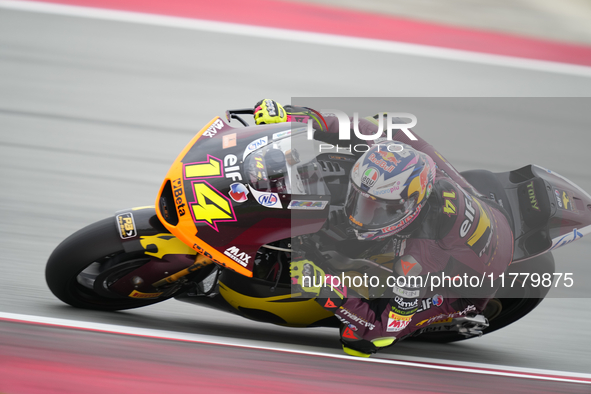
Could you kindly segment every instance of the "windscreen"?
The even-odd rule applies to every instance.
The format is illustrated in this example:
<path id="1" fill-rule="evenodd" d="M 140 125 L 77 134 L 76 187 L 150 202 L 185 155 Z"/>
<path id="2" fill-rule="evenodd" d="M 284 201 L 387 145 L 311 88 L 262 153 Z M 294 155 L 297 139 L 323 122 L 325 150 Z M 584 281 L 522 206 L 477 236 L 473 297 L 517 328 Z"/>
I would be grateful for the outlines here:
<path id="1" fill-rule="evenodd" d="M 266 145 L 249 153 L 244 162 L 244 169 L 245 177 L 253 188 L 261 192 L 270 192 L 283 194 L 325 196 L 330 194 L 323 180 L 319 164 L 316 159 L 315 148 L 316 141 L 308 140 L 305 128 L 291 130 L 282 138 L 274 139 Z"/>

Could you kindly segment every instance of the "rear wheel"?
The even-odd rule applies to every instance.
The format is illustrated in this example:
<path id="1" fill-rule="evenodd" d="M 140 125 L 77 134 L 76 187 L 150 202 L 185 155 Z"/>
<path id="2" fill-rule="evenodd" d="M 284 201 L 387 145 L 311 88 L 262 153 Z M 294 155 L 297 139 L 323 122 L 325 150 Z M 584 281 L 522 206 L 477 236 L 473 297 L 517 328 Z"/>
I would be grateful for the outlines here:
<path id="1" fill-rule="evenodd" d="M 531 281 L 524 286 L 519 285 L 512 288 L 506 287 L 500 289 L 497 293 L 497 298 L 491 299 L 485 308 L 483 314 L 489 321 L 489 327 L 483 330 L 483 334 L 487 334 L 507 326 L 517 321 L 529 313 L 539 305 L 547 294 L 550 288 L 541 286 L 535 287 L 531 286 Z M 541 275 L 545 273 L 554 274 L 555 264 L 552 254 L 549 252 L 542 255 L 523 262 L 514 264 L 510 266 L 505 276 L 507 277 L 507 273 L 532 273 L 536 272 Z M 418 335 L 409 339 L 417 341 L 444 343 L 470 339 L 456 332 L 439 332 L 429 332 Z"/>
<path id="2" fill-rule="evenodd" d="M 83 228 L 69 237 L 60 244 L 51 255 L 46 266 L 46 279 L 48 286 L 54 295 L 62 301 L 72 306 L 80 308 L 111 311 L 135 308 L 150 305 L 164 300 L 171 297 L 177 291 L 165 291 L 163 295 L 155 299 L 136 299 L 125 297 L 109 291 L 109 286 L 121 278 L 151 260 L 141 252 L 125 253 L 116 227 L 114 218 L 108 218 Z"/>

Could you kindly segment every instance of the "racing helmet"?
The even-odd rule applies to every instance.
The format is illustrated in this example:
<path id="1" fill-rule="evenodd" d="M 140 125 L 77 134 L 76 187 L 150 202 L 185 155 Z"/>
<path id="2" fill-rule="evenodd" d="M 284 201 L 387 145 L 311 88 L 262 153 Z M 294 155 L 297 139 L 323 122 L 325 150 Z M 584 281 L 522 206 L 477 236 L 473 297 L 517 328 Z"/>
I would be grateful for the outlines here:
<path id="1" fill-rule="evenodd" d="M 345 212 L 359 240 L 375 240 L 396 234 L 405 228 L 418 217 L 431 192 L 435 176 L 436 164 L 427 154 L 418 151 L 406 144 L 391 141 L 373 146 L 358 159 L 351 172 L 348 192 L 345 207 Z"/>

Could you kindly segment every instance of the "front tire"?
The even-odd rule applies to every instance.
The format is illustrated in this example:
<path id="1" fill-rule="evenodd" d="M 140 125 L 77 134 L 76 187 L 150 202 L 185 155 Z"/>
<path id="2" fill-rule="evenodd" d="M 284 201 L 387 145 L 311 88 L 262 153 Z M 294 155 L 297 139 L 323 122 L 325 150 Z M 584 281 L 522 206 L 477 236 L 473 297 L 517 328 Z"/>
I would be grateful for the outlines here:
<path id="1" fill-rule="evenodd" d="M 120 237 L 117 231 L 114 218 L 108 218 L 92 224 L 76 232 L 63 241 L 52 253 L 46 266 L 46 281 L 50 290 L 60 300 L 72 306 L 79 308 L 109 311 L 137 308 L 160 302 L 172 296 L 146 300 L 135 299 L 114 294 L 108 296 L 99 294 L 90 287 L 82 284 L 81 273 L 91 265 L 111 264 L 116 263 L 116 267 L 136 267 L 149 260 L 143 253 L 125 253 Z M 126 271 L 122 268 L 121 273 Z"/>

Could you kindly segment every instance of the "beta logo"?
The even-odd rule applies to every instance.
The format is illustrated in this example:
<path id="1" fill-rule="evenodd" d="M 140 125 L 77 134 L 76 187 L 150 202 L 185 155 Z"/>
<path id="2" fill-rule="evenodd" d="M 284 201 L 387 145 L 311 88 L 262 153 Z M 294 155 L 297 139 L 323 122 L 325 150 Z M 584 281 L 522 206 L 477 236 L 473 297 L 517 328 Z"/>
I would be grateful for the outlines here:
<path id="1" fill-rule="evenodd" d="M 247 267 L 249 260 L 251 256 L 244 252 L 241 252 L 239 248 L 232 246 L 224 251 L 224 255 L 228 256 L 230 258 L 244 267 Z"/>
<path id="2" fill-rule="evenodd" d="M 183 194 L 182 182 L 180 178 L 175 179 L 177 180 L 172 181 L 173 193 L 175 199 L 175 203 L 177 207 L 178 213 L 181 217 L 185 215 L 185 206 Z"/>
<path id="3" fill-rule="evenodd" d="M 229 196 L 236 202 L 241 203 L 247 201 L 249 192 L 245 185 L 244 185 L 240 183 L 234 183 L 230 185 L 230 187 Z"/>

